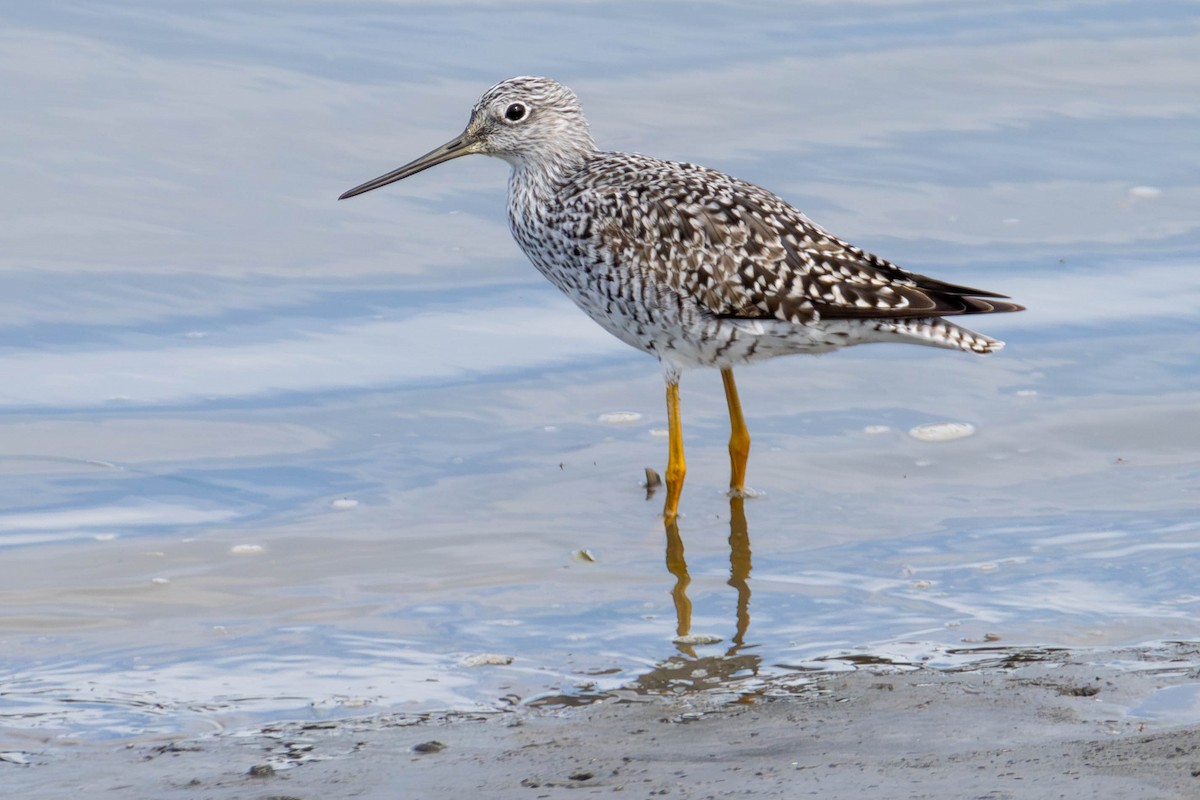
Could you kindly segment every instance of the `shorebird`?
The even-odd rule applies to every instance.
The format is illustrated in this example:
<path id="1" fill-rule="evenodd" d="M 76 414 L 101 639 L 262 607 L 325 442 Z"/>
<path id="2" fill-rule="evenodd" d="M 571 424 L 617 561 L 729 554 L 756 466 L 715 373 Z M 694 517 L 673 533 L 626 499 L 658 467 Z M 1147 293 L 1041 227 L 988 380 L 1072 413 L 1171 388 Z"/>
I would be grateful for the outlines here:
<path id="1" fill-rule="evenodd" d="M 731 494 L 743 493 L 750 441 L 733 374 L 733 367 L 785 354 L 824 352 L 867 342 L 904 342 L 984 354 L 1000 349 L 1004 343 L 949 322 L 945 317 L 1022 310 L 1003 295 L 948 283 L 910 272 L 830 234 L 778 196 L 758 186 L 701 166 L 597 149 L 576 95 L 560 82 L 542 77 L 515 77 L 494 85 L 475 103 L 465 130 L 452 140 L 409 163 L 341 194 L 341 200 L 385 186 L 457 157 L 476 153 L 502 158 L 512 166 L 507 192 L 510 231 L 533 265 L 595 321 L 619 339 L 658 358 L 665 378 L 669 441 L 664 518 L 675 520 L 686 471 L 679 406 L 679 380 L 683 368 L 702 366 L 721 370 L 730 420 Z"/>

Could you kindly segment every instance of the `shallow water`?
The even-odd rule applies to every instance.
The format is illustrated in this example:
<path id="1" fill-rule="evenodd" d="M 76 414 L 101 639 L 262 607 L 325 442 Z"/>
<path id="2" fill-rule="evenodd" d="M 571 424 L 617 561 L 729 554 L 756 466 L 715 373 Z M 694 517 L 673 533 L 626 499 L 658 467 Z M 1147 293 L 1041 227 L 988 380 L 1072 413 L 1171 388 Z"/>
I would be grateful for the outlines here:
<path id="1" fill-rule="evenodd" d="M 12 119 L 0 131 L 8 184 L 0 242 L 0 743 L 4 748 L 236 729 L 267 720 L 580 700 L 630 684 L 651 692 L 752 684 L 753 677 L 875 664 L 957 666 L 994 657 L 998 649 L 1120 645 L 1200 636 L 1196 580 L 1200 454 L 1200 183 L 1200 13 L 1188 3 L 1011 5 L 825 3 L 746 10 L 733 4 L 547 10 L 541 6 L 321 3 L 181 9 L 160 1 L 48 11 L 32 5 L 5 13 L 0 92 Z M 365 197 L 337 204 L 337 194 L 457 134 L 476 95 L 496 80 L 517 73 L 554 74 L 578 90 L 601 145 L 710 164 L 776 189 L 835 232 L 922 272 L 1014 295 L 1029 311 L 977 322 L 1010 347 L 988 360 L 920 348 L 879 347 L 769 363 L 738 373 L 754 442 L 748 481 L 761 495 L 740 505 L 725 498 L 727 419 L 716 374 L 690 373 L 682 386 L 689 472 L 676 540 L 666 552 L 658 503 L 639 487 L 644 467 L 665 462 L 663 391 L 656 363 L 609 338 L 530 269 L 503 227 L 504 164 L 468 158 Z M 918 424 L 970 423 L 974 435 L 935 444 L 909 435 Z M 684 596 L 692 605 L 688 633 L 712 644 L 676 643 Z M 512 657 L 509 665 L 464 666 L 480 653 Z"/>

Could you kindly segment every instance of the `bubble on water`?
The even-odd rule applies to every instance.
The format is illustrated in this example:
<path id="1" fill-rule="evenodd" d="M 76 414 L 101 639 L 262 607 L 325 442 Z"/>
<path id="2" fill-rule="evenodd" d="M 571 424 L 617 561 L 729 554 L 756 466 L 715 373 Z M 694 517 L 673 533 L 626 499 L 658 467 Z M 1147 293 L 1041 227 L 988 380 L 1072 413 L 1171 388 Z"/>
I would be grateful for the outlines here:
<path id="1" fill-rule="evenodd" d="M 969 423 L 959 422 L 941 422 L 920 425 L 910 429 L 909 435 L 921 441 L 930 442 L 946 442 L 969 437 L 976 432 L 975 427 Z"/>
<path id="2" fill-rule="evenodd" d="M 643 415 L 639 412 L 627 411 L 616 411 L 612 412 L 606 412 L 598 415 L 597 421 L 603 424 L 612 424 L 616 425 L 633 423 L 642 419 Z"/>

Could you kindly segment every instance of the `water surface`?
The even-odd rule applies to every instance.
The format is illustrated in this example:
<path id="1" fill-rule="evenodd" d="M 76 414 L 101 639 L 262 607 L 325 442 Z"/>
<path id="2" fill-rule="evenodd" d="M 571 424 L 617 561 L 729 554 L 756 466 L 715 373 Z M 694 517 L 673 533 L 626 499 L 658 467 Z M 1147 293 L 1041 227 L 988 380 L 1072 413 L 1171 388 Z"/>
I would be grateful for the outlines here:
<path id="1" fill-rule="evenodd" d="M 10 117 L 0 134 L 7 185 L 0 225 L 0 738 L 5 748 L 235 729 L 267 720 L 583 699 L 625 685 L 667 692 L 867 663 L 957 665 L 1009 648 L 1113 646 L 1200 636 L 1195 576 L 1200 480 L 1200 233 L 1199 14 L 1191 3 L 958 4 L 945 2 L 582 6 L 565 11 L 537 4 L 209 3 L 199 10 L 148 0 L 107 6 L 23 7 L 4 12 L 0 93 Z M 835 232 L 918 271 L 1011 294 L 1030 310 L 977 322 L 1010 347 L 991 359 L 891 345 L 759 365 L 738 375 L 754 441 L 748 481 L 761 495 L 738 505 L 725 498 L 727 419 L 716 374 L 688 373 L 682 388 L 689 471 L 674 550 L 638 481 L 665 461 L 663 390 L 656 363 L 609 338 L 535 274 L 504 229 L 504 163 L 466 158 L 349 203 L 334 197 L 457 134 L 479 92 L 498 79 L 519 73 L 552 74 L 577 89 L 601 145 L 705 163 L 772 187 Z M 910 428 L 934 422 L 969 422 L 975 435 L 939 445 L 911 438 Z M 691 603 L 690 633 L 714 644 L 675 644 L 683 596 Z M 510 665 L 463 666 L 480 653 L 512 657 Z M 641 415 L 622 425 L 602 420 L 614 411 Z"/>

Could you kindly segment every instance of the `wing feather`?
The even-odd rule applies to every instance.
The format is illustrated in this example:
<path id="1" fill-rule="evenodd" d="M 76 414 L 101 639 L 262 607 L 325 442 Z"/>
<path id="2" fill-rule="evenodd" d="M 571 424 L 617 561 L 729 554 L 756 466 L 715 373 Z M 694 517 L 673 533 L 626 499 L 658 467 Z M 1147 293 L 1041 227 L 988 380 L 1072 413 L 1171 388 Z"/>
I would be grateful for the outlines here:
<path id="1" fill-rule="evenodd" d="M 802 324 L 828 319 L 908 318 L 1016 311 L 1023 309 L 1000 294 L 948 283 L 908 271 L 829 234 L 783 200 L 759 187 L 695 165 L 670 163 L 645 158 L 641 169 L 620 171 L 602 185 L 588 187 L 585 201 L 601 222 L 596 228 L 603 249 L 619 268 L 653 275 L 656 281 L 696 301 L 715 315 L 751 319 L 775 318 Z"/>

